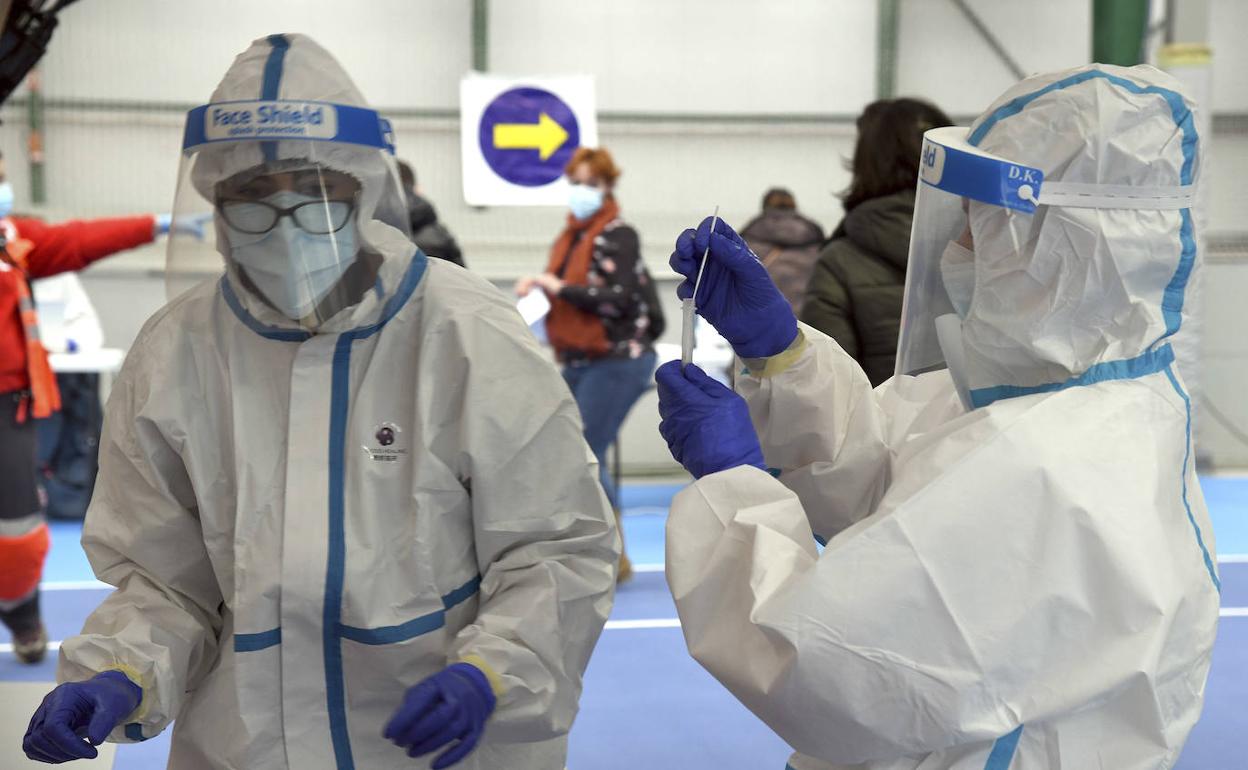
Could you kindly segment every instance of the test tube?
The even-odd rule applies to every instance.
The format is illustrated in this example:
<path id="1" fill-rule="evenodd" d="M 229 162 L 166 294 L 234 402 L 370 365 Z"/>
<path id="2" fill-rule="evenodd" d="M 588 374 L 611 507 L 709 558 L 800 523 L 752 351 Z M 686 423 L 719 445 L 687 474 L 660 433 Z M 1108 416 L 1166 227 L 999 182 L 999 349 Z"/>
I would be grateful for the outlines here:
<path id="1" fill-rule="evenodd" d="M 692 356 L 695 345 L 695 336 L 694 329 L 696 317 L 696 299 L 709 254 L 710 246 L 710 239 L 708 234 L 708 240 L 696 278 L 693 293 L 690 297 L 682 301 L 682 372 L 692 361 Z M 718 204 L 714 210 L 710 231 L 712 235 L 718 220 Z"/>

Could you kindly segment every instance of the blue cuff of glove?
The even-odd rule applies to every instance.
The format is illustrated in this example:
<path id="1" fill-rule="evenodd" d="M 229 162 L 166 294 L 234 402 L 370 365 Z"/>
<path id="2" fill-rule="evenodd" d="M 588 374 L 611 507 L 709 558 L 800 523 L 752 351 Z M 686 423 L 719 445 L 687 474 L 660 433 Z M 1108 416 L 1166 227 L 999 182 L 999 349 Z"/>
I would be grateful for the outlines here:
<path id="1" fill-rule="evenodd" d="M 130 677 L 120 670 L 109 670 L 96 675 L 93 679 L 110 681 L 125 685 L 127 690 L 133 695 L 133 704 L 129 713 L 138 708 L 142 701 L 143 695 L 142 687 L 134 682 Z"/>
<path id="2" fill-rule="evenodd" d="M 790 313 L 777 327 L 769 333 L 758 336 L 746 343 L 737 344 L 733 343 L 734 352 L 743 359 L 756 359 L 767 358 L 780 354 L 790 347 L 798 334 L 797 320 Z"/>
<path id="3" fill-rule="evenodd" d="M 488 704 L 488 710 L 492 712 L 496 705 L 497 700 L 494 690 L 488 677 L 481 669 L 470 663 L 461 662 L 448 665 L 448 670 L 457 672 L 470 680 L 480 692 Z"/>

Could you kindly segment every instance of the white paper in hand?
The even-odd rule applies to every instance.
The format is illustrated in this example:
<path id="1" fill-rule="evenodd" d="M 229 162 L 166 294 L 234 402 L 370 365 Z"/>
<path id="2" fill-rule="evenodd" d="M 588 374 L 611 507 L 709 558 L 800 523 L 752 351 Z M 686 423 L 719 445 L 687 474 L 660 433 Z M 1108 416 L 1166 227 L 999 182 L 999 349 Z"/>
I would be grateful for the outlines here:
<path id="1" fill-rule="evenodd" d="M 517 302 L 517 309 L 527 325 L 532 326 L 546 316 L 550 309 L 551 305 L 544 291 L 539 288 L 535 288 Z"/>

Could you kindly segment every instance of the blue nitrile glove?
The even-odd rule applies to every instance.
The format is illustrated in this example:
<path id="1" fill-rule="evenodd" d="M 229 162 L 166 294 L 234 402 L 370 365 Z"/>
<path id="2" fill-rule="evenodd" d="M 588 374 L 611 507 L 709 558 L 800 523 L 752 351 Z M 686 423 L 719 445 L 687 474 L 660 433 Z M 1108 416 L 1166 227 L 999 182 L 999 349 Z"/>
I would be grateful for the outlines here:
<path id="1" fill-rule="evenodd" d="M 432 764 L 433 770 L 441 770 L 456 764 L 475 749 L 483 732 L 486 721 L 496 706 L 496 699 L 488 679 L 480 669 L 468 663 L 455 663 L 410 688 L 405 695 L 404 700 L 386 726 L 382 736 L 406 750 L 409 756 L 415 758 L 432 752 L 445 745 L 457 740 L 457 744 L 438 756 Z"/>
<path id="2" fill-rule="evenodd" d="M 682 373 L 680 361 L 670 361 L 659 368 L 656 374 L 661 421 L 659 429 L 675 459 L 696 478 L 738 466 L 750 465 L 766 470 L 762 451 L 744 399 L 707 375 L 697 365 L 689 365 Z"/>
<path id="3" fill-rule="evenodd" d="M 209 212 L 191 215 L 185 215 L 174 218 L 172 214 L 167 213 L 155 215 L 155 222 L 154 229 L 155 235 L 166 235 L 170 233 L 189 235 L 199 240 L 205 240 L 205 224 L 212 219 L 213 214 Z"/>
<path id="4" fill-rule="evenodd" d="M 120 671 L 108 671 L 85 681 L 61 684 L 45 697 L 33 716 L 23 740 L 23 750 L 30 760 L 54 764 L 82 758 L 89 759 L 96 758 L 99 752 L 95 747 L 102 743 L 117 725 L 140 705 L 143 690 Z"/>
<path id="5" fill-rule="evenodd" d="M 687 230 L 680 235 L 669 263 L 676 272 L 686 277 L 676 291 L 682 300 L 691 296 L 708 237 L 712 245 L 695 302 L 698 311 L 730 344 L 739 357 L 748 359 L 769 357 L 784 352 L 797 336 L 797 323 L 792 308 L 771 279 L 763 265 L 734 230 L 721 220 L 716 223 L 714 233 L 710 232 L 712 218 L 706 218 L 696 230 Z"/>

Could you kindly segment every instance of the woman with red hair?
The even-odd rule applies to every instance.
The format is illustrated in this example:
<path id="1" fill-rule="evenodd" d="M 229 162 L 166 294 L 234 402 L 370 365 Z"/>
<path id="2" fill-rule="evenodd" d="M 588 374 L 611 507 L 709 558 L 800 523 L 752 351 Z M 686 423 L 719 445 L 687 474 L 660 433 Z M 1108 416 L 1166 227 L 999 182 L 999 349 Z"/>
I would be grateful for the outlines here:
<path id="1" fill-rule="evenodd" d="M 568 221 L 552 248 L 545 273 L 519 280 L 516 293 L 525 296 L 536 284 L 546 292 L 552 305 L 546 320 L 546 333 L 563 367 L 563 374 L 582 413 L 585 437 L 599 462 L 601 483 L 618 518 L 619 514 L 618 493 L 606 468 L 605 457 L 631 407 L 650 384 L 656 362 L 653 344 L 664 329 L 664 319 L 652 281 L 641 257 L 638 233 L 623 220 L 613 190 L 621 173 L 607 150 L 579 147 L 565 169 L 570 185 Z M 632 566 L 622 552 L 619 579 L 628 579 Z"/>

